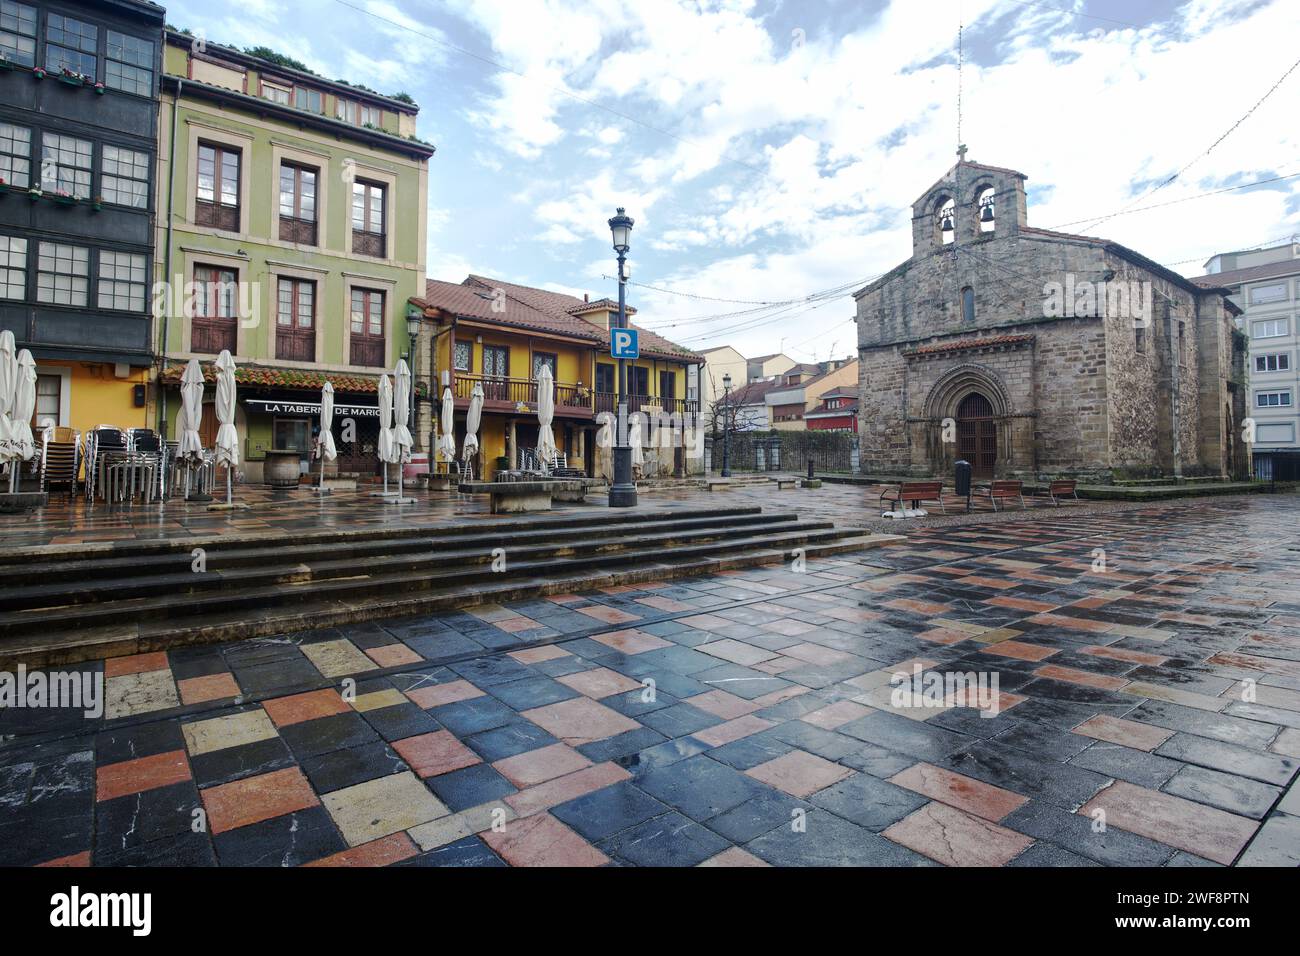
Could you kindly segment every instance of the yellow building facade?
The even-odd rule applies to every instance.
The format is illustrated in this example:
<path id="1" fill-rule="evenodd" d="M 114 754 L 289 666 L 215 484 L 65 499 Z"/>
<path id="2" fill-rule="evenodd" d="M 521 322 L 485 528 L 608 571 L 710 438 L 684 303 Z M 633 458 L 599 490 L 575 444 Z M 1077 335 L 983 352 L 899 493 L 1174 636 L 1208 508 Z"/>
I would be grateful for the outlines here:
<path id="1" fill-rule="evenodd" d="M 593 301 L 473 275 L 460 284 L 429 280 L 425 298 L 417 301 L 431 325 L 435 426 L 439 418 L 444 388 L 453 395 L 454 431 L 459 458 L 464 445 L 466 413 L 476 385 L 483 389 L 484 401 L 477 437 L 480 448 L 473 461 L 474 475 L 491 479 L 501 468 L 519 468 L 538 443 L 537 382 L 542 366 L 550 367 L 555 385 L 555 413 L 551 428 L 553 441 L 568 467 L 593 476 L 605 474 L 598 438 L 602 413 L 617 409 L 617 363 L 609 357 L 608 330 L 618 307 L 608 300 Z M 692 352 L 641 329 L 641 358 L 627 363 L 629 412 L 641 412 L 659 422 L 661 414 L 690 418 L 700 411 L 689 384 L 701 359 Z M 692 465 L 689 449 L 647 449 L 642 475 L 686 474 Z M 438 467 L 445 469 L 448 463 L 439 456 Z"/>

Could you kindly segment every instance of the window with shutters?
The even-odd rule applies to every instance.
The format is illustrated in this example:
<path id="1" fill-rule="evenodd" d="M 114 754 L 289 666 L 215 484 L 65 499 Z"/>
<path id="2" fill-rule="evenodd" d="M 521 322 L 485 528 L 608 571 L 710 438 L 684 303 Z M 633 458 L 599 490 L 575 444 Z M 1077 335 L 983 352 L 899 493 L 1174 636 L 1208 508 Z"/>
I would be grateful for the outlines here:
<path id="1" fill-rule="evenodd" d="M 197 168 L 195 224 L 235 232 L 240 231 L 240 201 L 241 152 L 229 147 L 200 142 L 198 151 Z"/>

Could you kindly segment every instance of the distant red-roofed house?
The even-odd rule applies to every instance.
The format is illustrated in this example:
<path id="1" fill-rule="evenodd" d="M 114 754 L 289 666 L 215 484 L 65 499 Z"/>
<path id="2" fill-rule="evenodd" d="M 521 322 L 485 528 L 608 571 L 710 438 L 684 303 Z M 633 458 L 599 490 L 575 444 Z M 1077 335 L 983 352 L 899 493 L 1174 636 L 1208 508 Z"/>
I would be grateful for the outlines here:
<path id="1" fill-rule="evenodd" d="M 858 423 L 858 411 L 859 403 L 857 386 L 851 387 L 838 387 L 823 393 L 821 403 L 803 416 L 808 430 L 818 430 L 856 432 Z"/>

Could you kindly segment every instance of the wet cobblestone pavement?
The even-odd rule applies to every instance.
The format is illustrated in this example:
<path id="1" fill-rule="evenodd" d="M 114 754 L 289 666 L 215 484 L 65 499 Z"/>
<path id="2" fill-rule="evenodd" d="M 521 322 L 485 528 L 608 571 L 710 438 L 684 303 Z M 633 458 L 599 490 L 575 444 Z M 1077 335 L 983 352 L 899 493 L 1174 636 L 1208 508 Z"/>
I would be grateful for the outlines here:
<path id="1" fill-rule="evenodd" d="M 1300 751 L 1300 500 L 1294 495 L 1191 500 L 1152 506 L 1062 507 L 984 522 L 905 523 L 906 544 L 831 559 L 469 609 L 435 616 L 112 659 L 75 668 L 104 682 L 105 714 L 8 707 L 1 714 L 0 781 L 0 864 L 153 865 L 1204 865 L 1300 863 L 1300 799 L 1294 787 Z M 815 499 L 768 496 L 763 504 L 813 516 L 865 507 L 860 488 Z M 982 694 L 964 695 L 956 674 L 971 675 Z"/>

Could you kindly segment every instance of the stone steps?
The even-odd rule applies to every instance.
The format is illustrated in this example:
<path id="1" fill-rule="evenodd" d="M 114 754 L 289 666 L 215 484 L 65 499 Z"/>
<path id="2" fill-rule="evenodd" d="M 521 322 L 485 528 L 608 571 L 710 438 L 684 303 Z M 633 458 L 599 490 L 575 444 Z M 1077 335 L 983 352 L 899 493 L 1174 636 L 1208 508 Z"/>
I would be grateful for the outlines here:
<path id="1" fill-rule="evenodd" d="M 763 514 L 755 509 L 716 509 L 592 517 L 597 521 L 485 521 L 442 537 L 430 534 L 328 533 L 284 541 L 211 543 L 206 574 L 188 571 L 192 541 L 134 542 L 87 557 L 73 554 L 62 564 L 46 553 L 41 584 L 20 584 L 0 590 L 0 664 L 19 661 L 41 666 L 161 649 L 185 644 L 256 637 L 629 583 L 635 583 L 784 561 L 798 549 L 808 558 L 877 546 L 901 539 L 797 519 L 791 514 Z M 31 581 L 9 557 L 0 560 L 0 572 L 16 582 Z M 505 569 L 493 571 L 491 547 L 505 547 Z M 312 559 L 297 562 L 305 551 Z"/>

